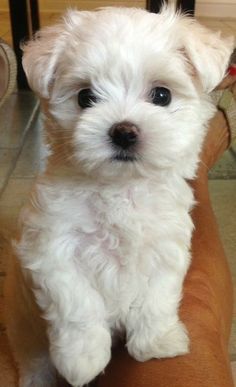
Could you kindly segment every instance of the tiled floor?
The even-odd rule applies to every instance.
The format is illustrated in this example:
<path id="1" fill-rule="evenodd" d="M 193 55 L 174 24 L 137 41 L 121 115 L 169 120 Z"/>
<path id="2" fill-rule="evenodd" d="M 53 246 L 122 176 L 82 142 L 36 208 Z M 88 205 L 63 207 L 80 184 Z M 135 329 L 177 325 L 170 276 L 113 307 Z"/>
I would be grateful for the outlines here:
<path id="1" fill-rule="evenodd" d="M 21 92 L 20 97 L 17 93 L 13 94 L 5 105 L 0 110 L 1 133 L 0 138 L 0 166 L 1 164 L 0 173 L 0 196 L 15 167 L 16 161 L 22 148 L 25 138 L 36 112 L 38 109 L 38 102 L 36 98 L 32 93 L 26 92 Z"/>
<path id="2" fill-rule="evenodd" d="M 2 284 L 5 271 L 5 261 L 1 256 L 1 251 L 7 251 L 6 247 L 16 228 L 18 213 L 26 199 L 38 169 L 39 161 L 38 149 L 39 133 L 39 121 L 37 117 L 38 103 L 35 97 L 30 92 L 15 93 L 0 110 L 0 346 L 5 349 L 0 351 L 0 365 L 5 364 L 0 375 L 0 387 L 15 387 L 15 373 L 8 373 L 9 361 L 9 353 L 1 319 L 2 313 Z M 216 179 L 217 173 L 210 182 L 210 188 L 213 204 L 219 223 L 221 234 L 232 271 L 233 278 L 236 290 L 236 239 L 235 235 L 236 223 L 236 172 L 236 157 L 234 162 L 234 156 L 228 152 L 225 156 L 225 161 L 229 160 L 232 171 L 230 180 L 222 180 Z M 204 24 L 214 29 L 221 29 L 225 35 L 236 34 L 236 22 L 230 19 L 215 19 L 201 18 Z M 0 13 L 0 36 L 11 42 L 9 19 L 6 14 Z M 236 322 L 233 327 L 230 351 L 233 360 L 236 360 Z M 54 13 L 42 14 L 42 25 L 50 24 L 58 15 Z M 235 311 L 235 322 L 236 320 L 236 309 Z"/>

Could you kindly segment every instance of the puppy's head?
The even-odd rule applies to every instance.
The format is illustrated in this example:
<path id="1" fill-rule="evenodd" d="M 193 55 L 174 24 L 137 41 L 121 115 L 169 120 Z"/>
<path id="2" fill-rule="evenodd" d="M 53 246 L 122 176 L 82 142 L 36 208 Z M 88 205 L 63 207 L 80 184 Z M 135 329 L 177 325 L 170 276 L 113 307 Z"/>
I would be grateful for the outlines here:
<path id="1" fill-rule="evenodd" d="M 226 71 L 233 44 L 232 39 L 222 39 L 219 34 L 210 32 L 191 18 L 177 14 L 169 8 L 164 8 L 160 14 L 152 14 L 140 9 L 107 8 L 92 12 L 69 11 L 60 24 L 45 29 L 38 33 L 35 38 L 24 47 L 23 65 L 32 89 L 48 101 L 50 113 L 60 129 L 73 139 L 73 164 L 78 164 L 85 174 L 95 174 L 101 177 L 113 177 L 149 174 L 154 171 L 173 170 L 185 177 L 192 177 L 197 162 L 197 158 L 204 136 L 206 123 L 214 112 L 207 95 L 222 79 Z"/>

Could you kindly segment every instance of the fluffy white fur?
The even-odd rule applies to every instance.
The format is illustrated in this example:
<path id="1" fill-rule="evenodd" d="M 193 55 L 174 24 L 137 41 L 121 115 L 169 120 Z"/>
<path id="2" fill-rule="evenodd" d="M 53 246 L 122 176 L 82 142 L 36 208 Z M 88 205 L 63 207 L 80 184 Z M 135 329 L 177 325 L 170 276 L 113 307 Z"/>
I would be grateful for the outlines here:
<path id="1" fill-rule="evenodd" d="M 46 128 L 45 140 L 50 146 L 46 168 L 37 181 L 30 202 L 21 215 L 21 236 L 15 246 L 17 258 L 13 262 L 8 279 L 7 290 L 9 308 L 8 319 L 9 336 L 20 371 L 20 387 L 56 386 L 55 369 L 73 386 L 83 386 L 103 371 L 110 359 L 112 336 L 119 331 L 126 332 L 127 350 L 138 361 L 186 354 L 189 348 L 188 334 L 178 315 L 183 281 L 190 263 L 190 243 L 193 226 L 189 213 L 194 203 L 193 194 L 185 179 L 194 179 L 199 154 L 208 122 L 215 110 L 207 94 L 218 84 L 225 74 L 233 42 L 207 30 L 191 18 L 177 14 L 165 7 L 160 14 L 151 14 L 141 9 L 106 8 L 95 12 L 69 11 L 59 25 L 43 29 L 24 48 L 23 63 L 30 85 L 42 99 Z M 140 128 L 140 139 L 137 162 L 112 161 L 114 150 L 108 139 L 108 130 L 116 122 L 130 121 Z M 150 99 L 150 91 L 157 86 L 164 86 L 172 91 L 172 101 L 167 107 L 155 106 Z M 99 100 L 94 106 L 81 110 L 77 102 L 78 91 L 87 87 L 91 87 Z"/>

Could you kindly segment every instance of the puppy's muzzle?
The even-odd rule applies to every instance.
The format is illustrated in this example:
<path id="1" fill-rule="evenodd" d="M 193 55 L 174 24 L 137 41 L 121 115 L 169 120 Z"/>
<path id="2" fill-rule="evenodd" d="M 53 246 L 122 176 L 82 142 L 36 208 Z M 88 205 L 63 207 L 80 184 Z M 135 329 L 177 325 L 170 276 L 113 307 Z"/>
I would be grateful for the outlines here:
<path id="1" fill-rule="evenodd" d="M 139 128 L 137 127 L 133 124 L 129 122 L 120 122 L 122 123 L 115 124 L 110 128 L 109 133 L 112 143 L 116 148 L 124 150 L 127 150 L 134 147 L 137 144 L 138 140 L 139 132 Z"/>

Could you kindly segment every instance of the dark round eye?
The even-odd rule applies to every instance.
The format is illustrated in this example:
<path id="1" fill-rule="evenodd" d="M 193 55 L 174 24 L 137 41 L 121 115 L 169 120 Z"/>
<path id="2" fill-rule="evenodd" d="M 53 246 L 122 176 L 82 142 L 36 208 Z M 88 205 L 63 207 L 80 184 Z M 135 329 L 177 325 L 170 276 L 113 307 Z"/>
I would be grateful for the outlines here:
<path id="1" fill-rule="evenodd" d="M 155 105 L 162 106 L 166 106 L 170 104 L 171 100 L 171 94 L 170 90 L 164 87 L 157 87 L 151 90 L 151 97 L 152 101 Z"/>
<path id="2" fill-rule="evenodd" d="M 82 89 L 78 94 L 78 103 L 81 108 L 87 108 L 92 107 L 93 103 L 97 102 L 97 98 L 96 97 L 93 93 L 91 89 L 87 88 L 89 89 Z"/>

